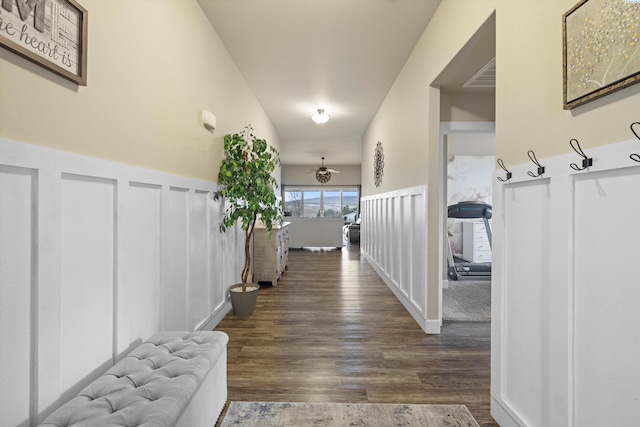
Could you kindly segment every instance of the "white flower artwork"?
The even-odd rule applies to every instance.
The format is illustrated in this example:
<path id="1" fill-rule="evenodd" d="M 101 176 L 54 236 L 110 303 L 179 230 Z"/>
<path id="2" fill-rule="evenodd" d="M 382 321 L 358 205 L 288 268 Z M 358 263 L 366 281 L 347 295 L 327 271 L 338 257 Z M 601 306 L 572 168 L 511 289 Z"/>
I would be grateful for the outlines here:
<path id="1" fill-rule="evenodd" d="M 640 2 L 626 0 L 610 1 L 596 0 L 583 0 L 564 15 L 565 87 L 564 91 L 565 108 L 571 108 L 621 88 L 640 81 Z"/>
<path id="2" fill-rule="evenodd" d="M 448 160 L 447 173 L 447 205 L 449 206 L 457 203 L 461 201 L 479 201 L 492 204 L 492 174 L 495 167 L 495 156 L 471 156 L 457 155 L 451 156 Z M 453 253 L 458 254 L 462 253 L 462 229 L 461 220 L 453 219 L 448 219 L 448 231 Z"/>

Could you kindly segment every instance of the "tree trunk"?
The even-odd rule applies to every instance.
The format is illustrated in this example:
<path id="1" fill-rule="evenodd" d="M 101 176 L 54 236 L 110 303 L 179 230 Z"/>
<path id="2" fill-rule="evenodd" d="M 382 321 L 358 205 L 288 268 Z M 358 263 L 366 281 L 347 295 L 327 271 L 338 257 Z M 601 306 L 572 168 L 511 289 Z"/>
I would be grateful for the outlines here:
<path id="1" fill-rule="evenodd" d="M 245 260 L 244 265 L 241 276 L 242 284 L 242 291 L 246 293 L 246 287 L 248 279 L 248 276 L 251 264 L 251 256 L 250 247 L 251 239 L 255 226 L 257 219 L 257 212 L 254 214 L 252 223 L 248 226 L 245 232 Z"/>

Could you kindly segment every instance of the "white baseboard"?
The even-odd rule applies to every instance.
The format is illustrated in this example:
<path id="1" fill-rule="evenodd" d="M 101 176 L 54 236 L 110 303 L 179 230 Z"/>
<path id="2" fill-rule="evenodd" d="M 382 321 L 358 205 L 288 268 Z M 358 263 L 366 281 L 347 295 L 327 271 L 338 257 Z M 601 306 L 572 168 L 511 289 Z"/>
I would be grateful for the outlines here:
<path id="1" fill-rule="evenodd" d="M 441 332 L 441 327 L 442 323 L 441 320 L 436 320 L 426 319 L 426 324 L 424 329 L 427 334 L 440 334 Z"/>
<path id="2" fill-rule="evenodd" d="M 507 408 L 499 401 L 492 395 L 490 406 L 490 414 L 498 424 L 502 427 L 527 427 L 528 425 Z"/>
<path id="3" fill-rule="evenodd" d="M 428 334 L 440 334 L 441 320 L 428 320 L 424 318 L 422 313 L 413 305 L 380 267 L 367 253 L 361 252 L 363 257 L 372 267 L 406 309 L 423 330 Z"/>
<path id="4" fill-rule="evenodd" d="M 232 309 L 231 302 L 227 300 L 222 306 L 219 310 L 218 310 L 208 319 L 201 325 L 196 329 L 199 331 L 209 331 L 213 330 Z"/>

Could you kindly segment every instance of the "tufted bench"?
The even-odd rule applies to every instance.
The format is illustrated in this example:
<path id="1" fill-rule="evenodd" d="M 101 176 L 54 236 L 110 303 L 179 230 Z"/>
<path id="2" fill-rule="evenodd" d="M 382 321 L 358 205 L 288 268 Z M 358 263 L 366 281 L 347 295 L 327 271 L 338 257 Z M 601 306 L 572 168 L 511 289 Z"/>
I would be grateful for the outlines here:
<path id="1" fill-rule="evenodd" d="M 185 426 L 213 426 L 223 409 L 227 396 L 226 371 L 228 335 L 218 331 L 201 331 L 197 332 L 163 332 L 156 334 L 117 363 L 103 375 L 87 386 L 75 397 L 45 419 L 41 426 L 51 427 L 128 426 L 162 427 Z"/>

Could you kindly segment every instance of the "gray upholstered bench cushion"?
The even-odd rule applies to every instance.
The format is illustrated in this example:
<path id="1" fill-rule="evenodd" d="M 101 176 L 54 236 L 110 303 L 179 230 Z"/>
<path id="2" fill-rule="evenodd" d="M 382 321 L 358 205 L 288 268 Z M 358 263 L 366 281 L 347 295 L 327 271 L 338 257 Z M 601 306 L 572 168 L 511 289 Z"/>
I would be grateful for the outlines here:
<path id="1" fill-rule="evenodd" d="M 74 398 L 44 420 L 43 426 L 74 427 L 89 426 L 174 426 L 182 413 L 218 359 L 223 357 L 226 366 L 226 346 L 229 338 L 225 333 L 216 331 L 195 332 L 163 332 L 156 334 L 116 364 L 103 375 L 85 388 Z"/>

